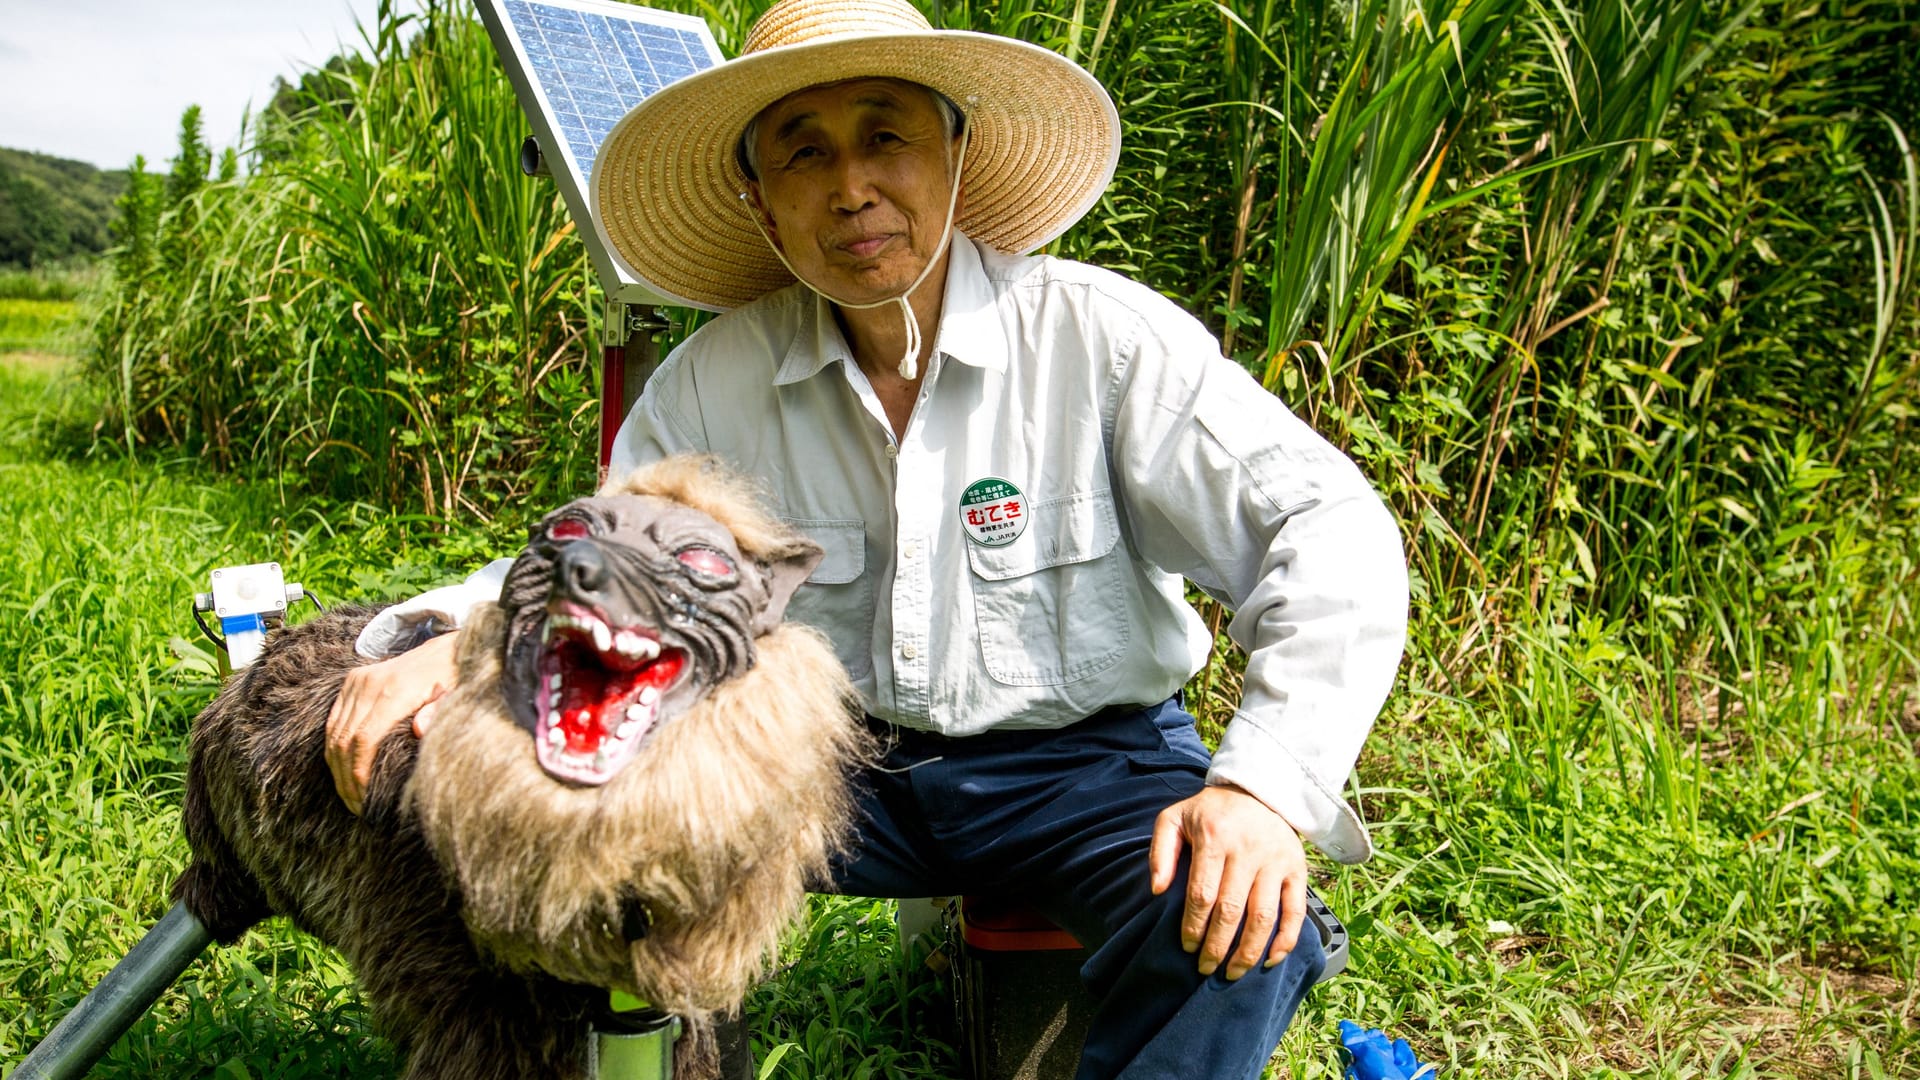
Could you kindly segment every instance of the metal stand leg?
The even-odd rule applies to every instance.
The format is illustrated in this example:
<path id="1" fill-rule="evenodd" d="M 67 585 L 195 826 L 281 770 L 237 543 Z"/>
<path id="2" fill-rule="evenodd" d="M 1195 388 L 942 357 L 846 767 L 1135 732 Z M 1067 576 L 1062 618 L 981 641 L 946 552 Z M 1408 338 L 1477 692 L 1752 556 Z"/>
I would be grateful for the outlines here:
<path id="1" fill-rule="evenodd" d="M 181 904 L 177 903 L 21 1063 L 12 1080 L 77 1080 L 133 1025 L 212 940 L 208 930 Z"/>
<path id="2" fill-rule="evenodd" d="M 755 1074 L 748 1029 L 743 1016 L 736 1016 L 718 1023 L 715 1032 L 720 1061 L 720 1080 L 753 1080 Z"/>
<path id="3" fill-rule="evenodd" d="M 597 1025 L 592 1033 L 589 1075 L 593 1080 L 672 1080 L 674 1048 L 682 1029 L 680 1018 L 651 1010 L 623 1015 L 619 1025 Z"/>

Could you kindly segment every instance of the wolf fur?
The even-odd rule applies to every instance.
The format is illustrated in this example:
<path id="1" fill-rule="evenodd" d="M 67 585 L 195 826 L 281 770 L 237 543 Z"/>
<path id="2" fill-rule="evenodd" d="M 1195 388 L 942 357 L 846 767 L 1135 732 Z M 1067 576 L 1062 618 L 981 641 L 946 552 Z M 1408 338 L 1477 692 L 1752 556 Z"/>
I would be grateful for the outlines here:
<path id="1" fill-rule="evenodd" d="M 486 604 L 470 619 L 458 651 L 459 685 L 441 701 L 432 733 L 418 741 L 403 727 L 382 743 L 360 818 L 346 811 L 324 763 L 324 723 L 344 675 L 359 663 L 352 642 L 376 609 L 351 606 L 275 634 L 258 662 L 234 677 L 194 725 L 184 816 L 193 859 L 173 890 L 223 943 L 275 912 L 342 950 L 354 967 L 379 1029 L 404 1053 L 407 1078 L 583 1077 L 588 1021 L 616 986 L 680 1016 L 693 1028 L 678 1057 L 682 1077 L 715 1074 L 708 1015 L 735 1009 L 845 838 L 851 810 L 845 782 L 852 765 L 872 752 L 844 673 L 819 634 L 783 623 L 753 639 L 751 664 L 651 733 L 634 762 L 598 788 L 555 782 L 536 764 L 530 731 L 514 720 L 501 692 L 511 622 L 529 614 Z M 731 532 L 743 558 L 762 564 L 788 556 L 805 540 L 759 508 L 747 483 L 706 459 L 669 459 L 601 491 L 666 498 L 708 514 Z"/>

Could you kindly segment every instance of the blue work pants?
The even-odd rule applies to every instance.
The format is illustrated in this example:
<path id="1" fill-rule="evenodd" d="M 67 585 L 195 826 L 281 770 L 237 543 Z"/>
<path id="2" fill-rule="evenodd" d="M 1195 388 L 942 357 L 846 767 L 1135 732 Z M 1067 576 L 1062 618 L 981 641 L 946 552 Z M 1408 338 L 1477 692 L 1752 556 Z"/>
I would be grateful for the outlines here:
<path id="1" fill-rule="evenodd" d="M 1081 1058 L 1077 1080 L 1257 1080 L 1303 997 L 1325 965 L 1324 952 L 1311 923 L 1303 923 L 1299 943 L 1283 963 L 1227 981 L 1223 962 L 1211 977 L 1198 974 L 1197 956 L 1183 951 L 1180 932 L 1189 862 L 1183 853 L 1174 885 L 1158 897 L 1151 894 L 1148 854 L 1154 820 L 1163 809 L 1202 790 L 1209 759 L 1190 716 L 1171 700 L 1156 706 L 1111 708 L 1063 730 L 999 732 L 956 739 L 876 725 L 892 743 L 883 763 L 860 776 L 860 824 L 854 852 L 834 868 L 833 890 L 843 894 L 900 898 L 968 893 L 1017 896 L 1070 932 L 1091 951 L 1080 977 L 1099 1004 Z"/>

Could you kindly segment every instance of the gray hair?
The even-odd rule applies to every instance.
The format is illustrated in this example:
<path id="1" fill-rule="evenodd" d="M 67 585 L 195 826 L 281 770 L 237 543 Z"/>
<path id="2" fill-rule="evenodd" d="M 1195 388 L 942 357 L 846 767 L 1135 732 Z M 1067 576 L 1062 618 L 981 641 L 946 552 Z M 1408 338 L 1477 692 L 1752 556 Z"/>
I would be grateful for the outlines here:
<path id="1" fill-rule="evenodd" d="M 757 138 L 760 122 L 766 111 L 764 109 L 749 120 L 736 145 L 735 152 L 736 162 L 746 179 L 751 182 L 757 182 L 759 169 Z M 941 92 L 925 85 L 904 80 L 895 80 L 923 91 L 930 96 L 941 118 L 946 137 L 950 140 L 964 131 L 966 117 L 958 104 Z"/>

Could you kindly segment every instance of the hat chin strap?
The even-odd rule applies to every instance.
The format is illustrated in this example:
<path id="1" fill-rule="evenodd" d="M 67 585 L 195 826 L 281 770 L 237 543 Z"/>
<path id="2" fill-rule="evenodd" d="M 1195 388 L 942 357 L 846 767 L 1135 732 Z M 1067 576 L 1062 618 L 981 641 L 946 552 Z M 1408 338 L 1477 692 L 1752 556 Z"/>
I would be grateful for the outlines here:
<path id="1" fill-rule="evenodd" d="M 898 372 L 903 379 L 911 381 L 918 375 L 918 357 L 923 345 L 923 338 L 908 299 L 926 279 L 945 253 L 950 243 L 962 172 L 970 139 L 971 125 L 963 127 L 957 159 L 948 151 L 952 180 L 941 237 L 935 251 L 914 281 L 896 296 L 868 303 L 853 303 L 834 296 L 800 274 L 768 232 L 757 209 L 747 203 L 749 193 L 741 192 L 740 198 L 751 221 L 786 269 L 796 278 L 821 297 L 842 308 L 865 310 L 898 303 L 905 327 L 906 347 L 898 365 Z"/>

